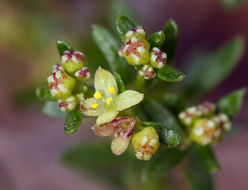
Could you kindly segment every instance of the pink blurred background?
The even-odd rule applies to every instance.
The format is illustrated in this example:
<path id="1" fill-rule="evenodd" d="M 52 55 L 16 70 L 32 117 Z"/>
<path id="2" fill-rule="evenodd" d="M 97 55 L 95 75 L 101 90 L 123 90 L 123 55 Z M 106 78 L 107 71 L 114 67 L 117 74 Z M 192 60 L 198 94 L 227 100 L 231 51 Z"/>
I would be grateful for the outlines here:
<path id="1" fill-rule="evenodd" d="M 70 1 L 60 0 L 1 0 L 0 5 L 0 124 L 0 189 L 9 190 L 52 190 L 83 189 L 87 190 L 116 188 L 90 178 L 86 175 L 76 172 L 60 163 L 60 155 L 63 150 L 77 144 L 92 141 L 94 136 L 88 126 L 94 122 L 90 120 L 84 120 L 84 124 L 75 135 L 68 137 L 63 133 L 63 120 L 52 119 L 42 115 L 39 110 L 40 104 L 31 102 L 32 98 L 31 92 L 37 84 L 44 84 L 46 77 L 50 72 L 52 65 L 59 60 L 55 44 L 55 39 L 65 39 L 80 50 L 81 44 L 88 43 L 91 38 L 91 24 L 98 23 L 111 27 L 114 21 L 109 0 L 74 0 Z M 172 0 L 153 0 L 149 1 L 139 0 L 124 1 L 136 15 L 138 19 L 150 33 L 157 31 L 162 28 L 167 19 L 173 17 L 179 26 L 179 44 L 176 55 L 176 63 L 183 71 L 185 67 L 184 60 L 193 51 L 201 46 L 210 51 L 236 35 L 241 35 L 245 37 L 247 43 L 248 31 L 248 1 L 234 8 L 224 8 L 220 1 L 214 0 Z M 246 178 L 248 174 L 248 152 L 247 148 L 248 144 L 248 118 L 247 114 L 248 102 L 247 97 L 237 121 L 243 125 L 240 130 L 234 130 L 234 134 L 216 147 L 216 152 L 223 170 L 216 174 L 216 185 L 218 190 L 248 190 L 248 182 Z M 214 101 L 232 90 L 248 86 L 247 72 L 248 68 L 247 62 L 248 54 L 246 50 L 240 63 L 226 80 L 204 98 Z M 183 186 L 179 189 L 188 189 Z"/>

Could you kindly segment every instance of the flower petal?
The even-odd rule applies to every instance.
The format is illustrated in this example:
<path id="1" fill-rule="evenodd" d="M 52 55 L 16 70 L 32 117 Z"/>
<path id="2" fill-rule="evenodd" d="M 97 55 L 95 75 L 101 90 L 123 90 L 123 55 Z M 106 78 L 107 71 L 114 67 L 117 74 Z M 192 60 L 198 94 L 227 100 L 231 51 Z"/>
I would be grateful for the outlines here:
<path id="1" fill-rule="evenodd" d="M 111 121 L 115 119 L 115 118 L 118 114 L 120 112 L 113 110 L 115 111 L 108 111 L 100 114 L 97 119 L 96 122 L 97 125 L 100 125 Z"/>
<path id="2" fill-rule="evenodd" d="M 116 81 L 114 77 L 111 72 L 110 72 L 99 67 L 96 72 L 95 75 L 94 82 L 94 86 L 96 91 L 101 91 L 99 92 L 104 93 L 104 96 L 107 96 L 111 93 L 108 90 L 113 88 L 114 90 L 112 94 L 111 92 L 112 95 L 116 94 L 114 95 L 118 94 L 118 89 Z"/>
<path id="3" fill-rule="evenodd" d="M 143 100 L 144 96 L 145 95 L 136 91 L 130 90 L 126 90 L 128 91 L 125 91 L 118 95 L 116 99 L 117 109 L 119 111 L 121 111 L 130 107 L 137 104 Z"/>
<path id="4" fill-rule="evenodd" d="M 111 145 L 111 149 L 113 153 L 114 154 L 118 156 L 124 153 L 128 147 L 130 143 L 131 139 L 131 136 L 127 138 L 123 137 L 118 137 L 113 139 Z"/>
<path id="5" fill-rule="evenodd" d="M 99 109 L 98 107 L 94 108 L 92 108 L 92 105 L 96 105 L 96 104 L 98 105 L 96 101 L 97 100 L 93 98 L 89 98 L 85 100 L 80 103 L 80 109 L 81 113 L 82 113 L 87 116 L 97 116 L 101 113 L 99 113 Z"/>

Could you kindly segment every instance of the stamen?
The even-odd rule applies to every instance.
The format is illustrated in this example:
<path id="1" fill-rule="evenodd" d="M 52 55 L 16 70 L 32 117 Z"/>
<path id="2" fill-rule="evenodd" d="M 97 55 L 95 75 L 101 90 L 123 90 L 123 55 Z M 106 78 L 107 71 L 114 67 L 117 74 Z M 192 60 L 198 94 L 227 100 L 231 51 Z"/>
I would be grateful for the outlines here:
<path id="1" fill-rule="evenodd" d="M 99 105 L 95 103 L 91 105 L 91 108 L 96 109 L 98 106 Z"/>
<path id="2" fill-rule="evenodd" d="M 95 99 L 101 99 L 102 98 L 102 94 L 98 91 L 96 91 L 93 96 L 94 96 Z"/>
<path id="3" fill-rule="evenodd" d="M 110 103 L 113 102 L 113 98 L 107 98 L 106 101 L 107 105 L 108 105 L 112 104 Z"/>
<path id="4" fill-rule="evenodd" d="M 109 87 L 111 88 L 108 88 L 108 91 L 110 94 L 114 94 L 115 93 L 115 89 L 113 87 Z"/>

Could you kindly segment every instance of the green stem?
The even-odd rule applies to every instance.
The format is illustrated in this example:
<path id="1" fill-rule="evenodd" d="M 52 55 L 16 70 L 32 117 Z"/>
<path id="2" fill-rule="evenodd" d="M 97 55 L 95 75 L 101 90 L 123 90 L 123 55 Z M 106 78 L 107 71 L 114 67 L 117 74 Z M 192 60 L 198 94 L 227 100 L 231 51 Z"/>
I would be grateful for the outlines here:
<path id="1" fill-rule="evenodd" d="M 144 92 L 145 90 L 145 81 L 144 77 L 138 74 L 136 76 L 136 83 L 135 81 L 136 90 L 140 92 Z"/>

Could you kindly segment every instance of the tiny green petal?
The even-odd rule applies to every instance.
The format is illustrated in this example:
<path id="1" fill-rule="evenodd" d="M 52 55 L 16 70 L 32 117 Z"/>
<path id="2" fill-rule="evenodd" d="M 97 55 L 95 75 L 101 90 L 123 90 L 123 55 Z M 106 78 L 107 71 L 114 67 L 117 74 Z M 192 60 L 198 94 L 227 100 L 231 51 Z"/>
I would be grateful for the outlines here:
<path id="1" fill-rule="evenodd" d="M 97 116 L 101 113 L 99 113 L 99 109 L 98 107 L 94 108 L 94 105 L 98 105 L 96 101 L 97 100 L 93 98 L 89 98 L 87 99 L 82 102 L 81 101 L 80 108 L 81 113 L 82 113 L 87 116 Z"/>
<path id="2" fill-rule="evenodd" d="M 118 89 L 116 81 L 114 77 L 111 72 L 110 72 L 99 67 L 95 74 L 94 82 L 94 86 L 96 91 L 101 91 L 99 92 L 104 93 L 104 96 L 108 96 L 109 92 L 108 91 L 109 88 L 114 88 L 115 92 L 115 94 L 118 94 Z"/>
<path id="3" fill-rule="evenodd" d="M 99 125 L 109 122 L 115 119 L 115 118 L 118 114 L 120 112 L 116 111 L 109 111 L 105 112 L 99 115 L 96 121 L 96 124 Z"/>
<path id="4" fill-rule="evenodd" d="M 138 92 L 133 90 L 129 90 L 125 91 L 118 95 L 116 99 L 117 109 L 119 111 L 121 111 L 135 105 L 139 103 L 143 100 L 144 96 L 144 94 Z"/>

